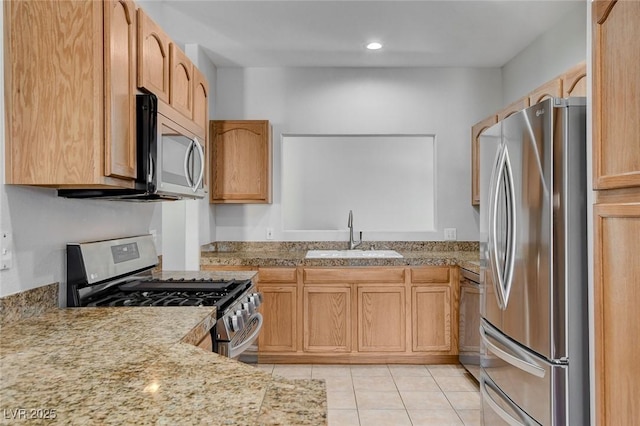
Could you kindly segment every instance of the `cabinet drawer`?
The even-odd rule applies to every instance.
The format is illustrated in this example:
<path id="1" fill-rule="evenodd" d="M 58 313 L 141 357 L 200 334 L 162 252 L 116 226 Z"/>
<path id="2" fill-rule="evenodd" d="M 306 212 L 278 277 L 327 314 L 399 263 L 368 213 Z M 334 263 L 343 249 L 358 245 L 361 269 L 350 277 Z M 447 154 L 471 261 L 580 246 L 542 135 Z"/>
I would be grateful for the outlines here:
<path id="1" fill-rule="evenodd" d="M 387 283 L 404 282 L 405 272 L 404 268 L 352 268 L 304 268 L 304 283 L 351 283 L 358 282 L 377 283 L 382 282 Z"/>
<path id="2" fill-rule="evenodd" d="M 297 281 L 296 270 L 295 268 L 259 268 L 259 279 L 261 283 L 272 282 L 281 282 L 294 283 Z"/>
<path id="3" fill-rule="evenodd" d="M 414 283 L 445 283 L 449 282 L 450 278 L 450 267 L 427 267 L 423 268 L 411 268 L 411 281 Z"/>

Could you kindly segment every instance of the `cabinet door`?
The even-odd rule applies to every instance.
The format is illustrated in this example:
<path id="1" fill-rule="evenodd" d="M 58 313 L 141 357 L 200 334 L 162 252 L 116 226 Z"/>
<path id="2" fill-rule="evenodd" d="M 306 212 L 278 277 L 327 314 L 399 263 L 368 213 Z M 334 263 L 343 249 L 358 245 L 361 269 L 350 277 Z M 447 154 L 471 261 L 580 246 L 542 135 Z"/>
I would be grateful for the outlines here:
<path id="1" fill-rule="evenodd" d="M 358 352 L 404 352 L 406 348 L 406 328 L 405 287 L 390 284 L 385 286 L 357 285 L 357 308 Z"/>
<path id="2" fill-rule="evenodd" d="M 640 1 L 595 1 L 592 6 L 593 32 L 593 139 L 594 189 L 608 189 L 640 186 L 640 75 Z"/>
<path id="3" fill-rule="evenodd" d="M 637 361 L 640 357 L 638 308 L 640 304 L 640 216 L 640 202 L 626 204 L 596 204 L 594 210 L 594 224 L 595 228 L 594 245 L 595 352 L 597 425 L 626 425 L 635 424 L 640 416 L 640 405 L 631 401 L 640 401 L 640 365 Z"/>
<path id="4" fill-rule="evenodd" d="M 535 105 L 540 102 L 546 99 L 554 97 L 562 97 L 562 81 L 559 77 L 555 79 L 551 80 L 534 90 L 529 96 L 529 106 Z"/>
<path id="5" fill-rule="evenodd" d="M 562 77 L 562 83 L 563 97 L 587 97 L 586 76 L 586 62 L 582 62 L 577 65 L 566 72 Z"/>
<path id="6" fill-rule="evenodd" d="M 169 53 L 170 39 L 166 34 L 142 9 L 138 9 L 137 13 L 138 43 L 138 64 L 137 83 L 139 88 L 143 88 L 155 94 L 157 98 L 169 104 L 169 89 L 170 83 L 169 78 L 170 60 Z"/>
<path id="7" fill-rule="evenodd" d="M 479 122 L 472 127 L 471 150 L 471 173 L 472 181 L 471 185 L 472 191 L 471 204 L 475 206 L 480 206 L 480 185 L 479 181 L 480 177 L 479 138 L 483 131 L 497 123 L 497 115 L 493 115 Z"/>
<path id="8" fill-rule="evenodd" d="M 303 323 L 304 335 L 304 342 L 303 346 L 305 352 L 349 352 L 351 348 L 351 289 L 349 285 L 343 286 L 305 286 L 303 299 L 304 313 Z"/>
<path id="9" fill-rule="evenodd" d="M 184 52 L 177 47 L 174 43 L 170 43 L 170 105 L 189 119 L 193 121 L 193 90 L 194 88 L 193 65 Z"/>
<path id="10" fill-rule="evenodd" d="M 136 175 L 136 131 L 135 122 L 136 112 L 135 108 L 136 80 L 136 55 L 135 50 L 136 22 L 135 6 L 133 2 L 126 0 L 112 0 L 104 2 L 104 19 L 105 43 L 104 47 L 105 123 L 105 176 L 135 179 Z"/>
<path id="11" fill-rule="evenodd" d="M 258 343 L 259 352 L 294 352 L 298 349 L 296 344 L 297 340 L 296 326 L 297 322 L 297 286 L 293 285 L 260 285 L 259 290 L 263 296 L 263 302 L 260 308 L 263 318 L 263 327 L 261 331 Z"/>
<path id="12" fill-rule="evenodd" d="M 526 96 L 510 104 L 506 107 L 499 111 L 497 115 L 498 117 L 498 121 L 501 121 L 509 116 L 530 106 L 529 102 L 529 98 L 530 97 Z"/>
<path id="13" fill-rule="evenodd" d="M 211 125 L 212 165 L 213 163 L 211 201 L 215 203 L 271 203 L 271 143 L 269 121 L 212 121 Z"/>
<path id="14" fill-rule="evenodd" d="M 480 288 L 478 284 L 474 284 L 467 280 L 462 280 L 460 288 L 460 306 L 459 329 L 459 351 L 470 352 L 476 354 L 480 352 L 480 335 L 479 331 L 480 321 Z"/>
<path id="15" fill-rule="evenodd" d="M 202 133 L 206 136 L 209 120 L 208 113 L 208 104 L 209 86 L 205 77 L 195 66 L 193 70 L 194 78 L 194 93 L 193 97 L 194 101 L 193 110 L 193 120 L 200 129 L 202 129 Z"/>
<path id="16" fill-rule="evenodd" d="M 429 285 L 412 287 L 412 339 L 413 351 L 445 352 L 449 353 L 454 350 L 454 343 L 452 337 L 452 331 L 451 289 L 450 285 Z"/>
<path id="17" fill-rule="evenodd" d="M 102 96 L 104 88 L 102 67 L 103 43 L 102 31 L 104 8 L 100 2 L 8 1 L 1 4 L 4 8 L 4 41 L 5 91 L 4 106 L 6 114 L 5 163 L 7 184 L 42 185 L 92 184 L 103 179 L 104 108 Z M 76 37 L 72 44 L 67 40 L 71 27 Z"/>

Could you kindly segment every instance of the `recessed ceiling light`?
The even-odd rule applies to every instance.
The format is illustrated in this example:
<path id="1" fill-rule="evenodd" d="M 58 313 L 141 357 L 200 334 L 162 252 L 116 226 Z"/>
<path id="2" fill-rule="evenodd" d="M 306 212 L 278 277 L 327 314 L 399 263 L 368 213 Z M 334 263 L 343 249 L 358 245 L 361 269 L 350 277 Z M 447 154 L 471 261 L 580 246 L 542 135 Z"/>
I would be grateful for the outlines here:
<path id="1" fill-rule="evenodd" d="M 367 44 L 366 48 L 370 50 L 377 50 L 382 48 L 382 44 L 378 42 L 372 42 L 368 44 Z"/>

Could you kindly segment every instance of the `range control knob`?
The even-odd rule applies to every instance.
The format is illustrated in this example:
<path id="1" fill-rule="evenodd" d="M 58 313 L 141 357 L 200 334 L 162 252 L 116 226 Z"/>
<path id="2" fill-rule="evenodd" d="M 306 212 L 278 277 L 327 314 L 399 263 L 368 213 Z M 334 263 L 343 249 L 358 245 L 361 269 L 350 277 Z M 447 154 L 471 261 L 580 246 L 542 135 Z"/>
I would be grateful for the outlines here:
<path id="1" fill-rule="evenodd" d="M 232 332 L 237 332 L 244 328 L 244 320 L 242 315 L 232 315 L 229 319 L 229 326 Z"/>
<path id="2" fill-rule="evenodd" d="M 240 316 L 243 318 L 244 322 L 248 321 L 250 314 L 246 309 L 239 309 L 241 310 L 237 310 L 235 313 L 236 316 Z"/>
<path id="3" fill-rule="evenodd" d="M 262 303 L 262 294 L 260 293 L 252 293 L 248 298 L 249 301 L 254 303 L 254 304 L 256 308 L 260 306 Z"/>
<path id="4" fill-rule="evenodd" d="M 246 311 L 251 315 L 253 315 L 255 312 L 255 306 L 253 302 L 249 301 L 247 302 L 243 302 L 241 306 L 242 306 L 242 309 Z"/>

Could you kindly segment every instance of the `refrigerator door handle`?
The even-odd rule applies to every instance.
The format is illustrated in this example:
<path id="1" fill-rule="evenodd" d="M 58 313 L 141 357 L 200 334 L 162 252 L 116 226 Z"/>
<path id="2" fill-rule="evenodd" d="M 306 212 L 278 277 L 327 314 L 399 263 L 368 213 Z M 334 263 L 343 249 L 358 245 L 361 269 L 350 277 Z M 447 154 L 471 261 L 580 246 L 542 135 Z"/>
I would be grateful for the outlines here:
<path id="1" fill-rule="evenodd" d="M 518 407 L 506 398 L 498 388 L 494 384 L 489 382 L 484 376 L 481 376 L 480 387 L 482 398 L 499 417 L 511 426 L 528 426 L 539 425 L 539 424 Z M 488 389 L 490 389 L 499 396 L 520 416 L 521 420 L 515 418 L 501 407 L 494 399 L 489 392 Z"/>
<path id="2" fill-rule="evenodd" d="M 503 173 L 505 166 L 505 156 L 506 152 L 503 148 L 499 153 L 491 189 L 492 200 L 490 207 L 490 230 L 489 234 L 490 246 L 489 254 L 491 258 L 489 262 L 493 277 L 493 282 L 499 307 L 503 310 L 506 309 L 506 301 L 504 291 L 504 277 L 501 269 L 498 264 L 499 260 L 497 241 L 497 216 L 500 188 L 503 178 Z"/>
<path id="3" fill-rule="evenodd" d="M 493 183 L 492 192 L 493 197 L 491 207 L 490 238 L 492 241 L 490 252 L 492 268 L 494 277 L 494 283 L 498 300 L 498 304 L 501 309 L 505 310 L 508 303 L 513 280 L 513 274 L 515 265 L 516 233 L 516 213 L 515 192 L 513 174 L 508 151 L 506 145 L 500 153 L 497 165 L 497 171 L 496 178 Z M 507 219 L 506 230 L 507 230 L 505 255 L 503 261 L 503 265 L 499 265 L 499 259 L 497 243 L 497 218 L 498 206 L 500 198 L 500 186 L 505 183 L 507 211 Z"/>
<path id="4" fill-rule="evenodd" d="M 496 356 L 509 364 L 514 366 L 530 374 L 540 378 L 544 378 L 546 374 L 546 370 L 534 364 L 525 361 L 499 348 L 490 341 L 491 336 L 482 324 L 480 327 L 480 332 L 482 339 L 488 350 Z"/>
<path id="5" fill-rule="evenodd" d="M 504 164 L 508 185 L 507 187 L 510 193 L 508 197 L 509 205 L 509 224 L 508 228 L 509 232 L 508 236 L 509 246 L 507 251 L 508 255 L 505 259 L 506 269 L 506 273 L 504 285 L 504 299 L 505 307 L 508 303 L 513 280 L 513 274 L 515 265 L 516 253 L 516 217 L 517 213 L 516 209 L 514 179 L 513 171 L 511 165 L 509 153 L 505 146 L 504 153 Z"/>

